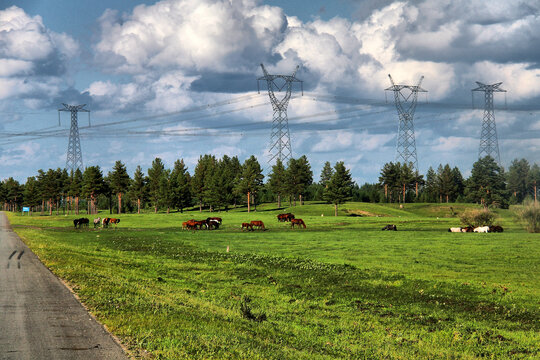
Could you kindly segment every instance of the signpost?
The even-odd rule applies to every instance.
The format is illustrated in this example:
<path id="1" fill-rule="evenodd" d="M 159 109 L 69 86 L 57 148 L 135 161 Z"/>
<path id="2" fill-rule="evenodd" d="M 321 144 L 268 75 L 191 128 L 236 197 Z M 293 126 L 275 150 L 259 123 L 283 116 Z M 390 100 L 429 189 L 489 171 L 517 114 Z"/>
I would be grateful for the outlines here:
<path id="1" fill-rule="evenodd" d="M 23 216 L 25 212 L 29 214 L 30 214 L 30 207 L 23 207 L 22 210 L 22 214 Z"/>

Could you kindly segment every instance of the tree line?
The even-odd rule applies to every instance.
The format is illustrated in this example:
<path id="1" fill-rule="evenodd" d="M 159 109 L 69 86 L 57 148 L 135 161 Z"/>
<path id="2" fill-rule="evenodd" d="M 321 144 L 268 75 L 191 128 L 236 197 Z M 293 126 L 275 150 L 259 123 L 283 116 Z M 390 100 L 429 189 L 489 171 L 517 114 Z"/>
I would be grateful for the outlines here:
<path id="1" fill-rule="evenodd" d="M 274 166 L 265 184 L 263 170 L 255 156 L 250 157 L 241 164 L 238 158 L 225 155 L 221 158 L 208 154 L 201 155 L 191 175 L 182 159 L 176 160 L 172 169 L 168 169 L 160 158 L 155 158 L 145 174 L 139 165 L 131 177 L 128 173 L 126 167 L 121 161 L 117 161 L 110 172 L 105 176 L 99 166 L 89 166 L 83 171 L 78 169 L 70 173 L 65 169 L 39 170 L 37 175 L 28 177 L 26 183 L 20 184 L 11 177 L 0 183 L 0 201 L 3 205 L 4 210 L 19 211 L 22 206 L 30 207 L 32 212 L 52 213 L 78 213 L 82 210 L 91 215 L 97 213 L 99 209 L 109 209 L 111 213 L 134 212 L 140 213 L 142 208 L 156 212 L 163 210 L 168 213 L 172 210 L 182 212 L 187 208 L 207 209 L 211 211 L 227 211 L 230 207 L 247 206 L 248 212 L 262 202 L 277 201 L 280 208 L 283 201 L 288 201 L 289 206 L 302 205 L 305 199 L 325 199 L 336 206 L 350 199 L 354 185 L 349 171 L 342 162 L 336 163 L 335 169 L 326 163 L 326 174 L 322 183 L 314 183 L 311 166 L 306 156 L 290 159 L 285 166 L 279 159 Z"/>
<path id="2" fill-rule="evenodd" d="M 200 156 L 191 175 L 182 159 L 176 160 L 172 169 L 168 169 L 160 158 L 155 158 L 146 174 L 139 165 L 131 177 L 122 161 L 117 161 L 110 172 L 105 175 L 99 166 L 89 166 L 83 171 L 78 169 L 70 173 L 64 169 L 39 170 L 37 175 L 28 177 L 26 183 L 21 184 L 12 178 L 0 181 L 0 201 L 4 210 L 19 211 L 22 206 L 29 206 L 33 212 L 50 213 L 97 213 L 98 209 L 109 209 L 111 213 L 151 211 L 183 211 L 188 208 L 207 209 L 211 211 L 227 211 L 230 207 L 247 206 L 249 212 L 262 202 L 276 202 L 279 209 L 285 202 L 290 206 L 302 205 L 305 200 L 325 201 L 334 205 L 336 214 L 339 205 L 348 200 L 370 202 L 438 202 L 442 203 L 467 202 L 482 204 L 486 207 L 493 206 L 502 207 L 521 202 L 528 197 L 533 197 L 540 182 L 540 167 L 536 164 L 531 165 L 524 159 L 514 159 L 506 173 L 491 157 L 483 158 L 474 163 L 470 176 L 465 179 L 459 168 L 441 164 L 435 171 L 431 166 L 424 176 L 413 170 L 412 164 L 386 163 L 381 169 L 378 183 L 359 185 L 353 182 L 349 171 L 341 161 L 332 166 L 329 161 L 324 164 L 318 181 L 314 181 L 310 163 L 305 155 L 298 158 L 292 158 L 285 164 L 278 159 L 265 180 L 262 168 L 255 156 L 251 156 L 241 163 L 238 158 L 225 155 L 221 158 L 207 154 Z"/>

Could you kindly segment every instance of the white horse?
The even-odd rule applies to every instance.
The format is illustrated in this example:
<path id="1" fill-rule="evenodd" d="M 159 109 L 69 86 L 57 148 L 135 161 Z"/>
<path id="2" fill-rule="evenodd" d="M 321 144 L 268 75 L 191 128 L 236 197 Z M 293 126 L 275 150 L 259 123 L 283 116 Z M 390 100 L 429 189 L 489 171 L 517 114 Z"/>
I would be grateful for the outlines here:
<path id="1" fill-rule="evenodd" d="M 448 231 L 451 232 L 456 232 L 454 233 L 462 232 L 462 228 L 460 227 L 451 227 L 453 228 L 449 228 Z"/>
<path id="2" fill-rule="evenodd" d="M 101 219 L 99 216 L 97 219 L 96 217 L 93 221 L 94 225 L 94 228 L 99 227 L 101 223 Z"/>
<path id="3" fill-rule="evenodd" d="M 482 227 L 478 227 L 473 230 L 474 232 L 479 233 L 489 233 L 489 226 L 484 226 Z"/>

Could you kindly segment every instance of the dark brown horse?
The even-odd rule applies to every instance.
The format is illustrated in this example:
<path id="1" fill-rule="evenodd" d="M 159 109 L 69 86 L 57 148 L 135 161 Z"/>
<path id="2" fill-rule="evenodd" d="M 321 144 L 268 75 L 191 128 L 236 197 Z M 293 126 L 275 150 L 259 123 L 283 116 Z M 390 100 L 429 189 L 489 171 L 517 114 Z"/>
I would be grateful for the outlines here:
<path id="1" fill-rule="evenodd" d="M 295 218 L 294 214 L 290 213 L 285 213 L 287 214 L 281 214 L 277 215 L 277 218 L 279 222 L 285 222 L 290 221 Z"/>
<path id="2" fill-rule="evenodd" d="M 294 228 L 295 225 L 302 226 L 304 227 L 302 228 L 306 228 L 305 222 L 301 219 L 291 219 L 291 228 Z"/>

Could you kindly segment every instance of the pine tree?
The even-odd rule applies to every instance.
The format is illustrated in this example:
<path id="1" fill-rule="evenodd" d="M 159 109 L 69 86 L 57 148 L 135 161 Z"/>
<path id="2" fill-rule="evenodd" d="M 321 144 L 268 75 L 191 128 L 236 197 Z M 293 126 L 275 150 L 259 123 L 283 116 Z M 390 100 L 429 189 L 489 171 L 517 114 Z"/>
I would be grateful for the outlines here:
<path id="1" fill-rule="evenodd" d="M 288 182 L 288 186 L 287 186 L 289 194 L 292 195 L 294 202 L 294 206 L 296 206 L 296 200 L 298 196 L 301 206 L 303 202 L 302 196 L 305 192 L 308 186 L 312 183 L 313 179 L 313 174 L 309 163 L 306 156 L 304 155 L 297 159 L 291 158 L 288 163 L 288 166 L 286 172 L 286 177 Z"/>
<path id="2" fill-rule="evenodd" d="M 160 190 L 161 182 L 165 169 L 163 162 L 160 158 L 155 158 L 152 163 L 152 167 L 148 169 L 148 191 L 150 198 L 152 205 L 153 203 L 155 213 L 157 213 L 160 203 L 161 203 L 160 198 L 161 195 Z"/>
<path id="3" fill-rule="evenodd" d="M 333 169 L 330 162 L 326 161 L 321 172 L 320 179 L 320 184 L 324 186 L 326 188 L 328 183 L 330 180 L 333 174 Z"/>
<path id="4" fill-rule="evenodd" d="M 121 214 L 122 204 L 122 195 L 128 190 L 131 180 L 127 172 L 125 165 L 120 161 L 116 161 L 116 162 L 111 173 L 109 173 L 109 179 L 112 192 L 117 195 L 118 201 L 118 214 Z"/>
<path id="5" fill-rule="evenodd" d="M 245 161 L 242 167 L 242 171 L 236 188 L 239 193 L 246 194 L 247 198 L 248 211 L 249 213 L 252 200 L 256 205 L 256 203 L 253 199 L 261 189 L 263 185 L 264 176 L 262 173 L 262 169 L 260 165 L 255 156 L 252 156 Z"/>
<path id="6" fill-rule="evenodd" d="M 134 175 L 133 181 L 131 184 L 130 191 L 133 197 L 137 199 L 137 213 L 140 214 L 141 202 L 145 199 L 147 194 L 147 190 L 146 186 L 147 184 L 147 180 L 142 171 L 141 167 L 137 165 Z"/>
<path id="7" fill-rule="evenodd" d="M 30 214 L 35 210 L 35 207 L 39 205 L 40 199 L 38 184 L 36 177 L 28 177 L 24 187 L 23 197 L 25 206 L 30 206 Z"/>
<path id="8" fill-rule="evenodd" d="M 83 175 L 82 192 L 84 196 L 90 199 L 90 205 L 87 213 L 97 213 L 96 199 L 98 195 L 103 193 L 105 189 L 105 183 L 102 172 L 99 166 L 90 166 L 85 169 Z"/>
<path id="9" fill-rule="evenodd" d="M 511 164 L 508 170 L 507 177 L 508 184 L 507 185 L 508 190 L 512 196 L 511 197 L 515 203 L 521 203 L 527 194 L 528 192 L 528 176 L 530 169 L 530 165 L 526 159 L 517 160 L 519 159 L 514 159 Z"/>
<path id="10" fill-rule="evenodd" d="M 465 185 L 465 181 L 458 167 L 454 167 L 452 170 L 452 177 L 454 185 L 454 194 L 453 201 L 456 201 L 461 198 L 464 194 Z"/>
<path id="11" fill-rule="evenodd" d="M 504 172 L 502 168 L 498 165 L 492 157 L 486 156 L 473 164 L 471 175 L 467 182 L 467 186 L 465 191 L 467 196 L 470 201 L 482 204 L 485 208 L 492 206 L 504 208 L 508 208 L 507 196 Z"/>
<path id="12" fill-rule="evenodd" d="M 527 180 L 527 182 L 528 194 L 532 194 L 534 201 L 535 199 L 536 202 L 537 198 L 538 187 L 540 187 L 540 168 L 535 162 L 531 167 L 528 173 Z"/>
<path id="13" fill-rule="evenodd" d="M 68 192 L 69 196 L 75 198 L 75 209 L 77 216 L 79 213 L 79 199 L 82 193 L 83 174 L 78 167 L 75 171 L 70 174 L 70 182 Z"/>
<path id="14" fill-rule="evenodd" d="M 269 178 L 268 185 L 270 189 L 273 193 L 277 194 L 277 204 L 278 208 L 281 208 L 281 199 L 282 195 L 286 193 L 287 183 L 287 179 L 286 170 L 280 158 L 278 158 L 272 168 L 272 172 L 269 174 Z"/>
<path id="15" fill-rule="evenodd" d="M 430 166 L 426 174 L 426 178 L 425 191 L 424 189 L 425 196 L 424 198 L 426 202 L 436 202 L 438 197 L 439 190 L 438 187 L 437 178 L 437 174 L 433 168 L 431 167 Z"/>
<path id="16" fill-rule="evenodd" d="M 199 211 L 202 212 L 202 207 L 205 200 L 205 194 L 209 194 L 207 192 L 213 168 L 214 168 L 216 161 L 215 156 L 207 154 L 199 157 L 199 160 L 195 168 L 193 176 L 191 180 L 192 192 L 193 195 L 197 200 L 199 204 Z"/>
<path id="17" fill-rule="evenodd" d="M 455 187 L 453 175 L 450 167 L 447 163 L 444 167 L 441 164 L 438 169 L 438 185 L 440 197 L 440 202 L 444 200 L 448 203 L 455 193 L 456 188 Z"/>
<path id="18" fill-rule="evenodd" d="M 338 205 L 343 203 L 351 198 L 353 185 L 354 185 L 350 172 L 345 166 L 343 162 L 337 162 L 334 168 L 334 172 L 324 191 L 324 199 L 330 203 L 334 203 L 335 215 L 336 217 L 338 213 Z"/>
<path id="19" fill-rule="evenodd" d="M 173 194 L 173 202 L 174 204 L 182 213 L 184 208 L 191 206 L 192 199 L 191 196 L 190 180 L 191 178 L 184 163 L 183 159 L 179 160 L 176 160 L 174 164 L 173 170 L 171 174 L 171 183 Z"/>

